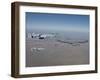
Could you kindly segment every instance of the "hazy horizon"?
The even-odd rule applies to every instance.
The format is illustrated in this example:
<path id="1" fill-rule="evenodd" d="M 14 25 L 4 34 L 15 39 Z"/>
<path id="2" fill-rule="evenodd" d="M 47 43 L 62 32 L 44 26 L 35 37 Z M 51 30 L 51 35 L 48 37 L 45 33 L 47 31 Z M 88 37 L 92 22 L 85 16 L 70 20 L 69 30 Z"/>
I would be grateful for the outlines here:
<path id="1" fill-rule="evenodd" d="M 26 32 L 30 31 L 31 30 L 36 31 L 34 30 L 44 31 L 42 30 L 48 31 L 52 31 L 59 32 L 57 31 L 64 32 L 68 32 L 66 31 L 75 32 L 82 32 L 86 33 L 84 32 L 88 33 L 89 31 L 89 15 L 80 15 L 66 14 L 53 14 L 49 13 L 51 14 L 47 13 L 38 13 L 26 12 Z"/>

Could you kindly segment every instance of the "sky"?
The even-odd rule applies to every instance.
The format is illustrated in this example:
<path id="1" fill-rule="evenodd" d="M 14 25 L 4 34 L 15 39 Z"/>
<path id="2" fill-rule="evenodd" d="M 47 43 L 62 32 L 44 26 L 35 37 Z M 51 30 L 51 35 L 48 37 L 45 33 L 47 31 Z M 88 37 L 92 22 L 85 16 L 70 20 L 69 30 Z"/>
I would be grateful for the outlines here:
<path id="1" fill-rule="evenodd" d="M 66 31 L 81 32 L 89 32 L 89 15 L 82 15 L 68 14 L 61 14 L 47 13 L 40 13 L 26 12 L 26 30 L 45 30 L 60 31 Z"/>

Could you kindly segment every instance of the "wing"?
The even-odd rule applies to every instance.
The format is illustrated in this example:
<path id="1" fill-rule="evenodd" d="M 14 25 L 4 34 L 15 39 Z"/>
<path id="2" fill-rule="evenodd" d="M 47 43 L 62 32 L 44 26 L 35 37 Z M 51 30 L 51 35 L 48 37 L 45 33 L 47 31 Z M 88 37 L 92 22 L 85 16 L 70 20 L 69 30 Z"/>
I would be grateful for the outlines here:
<path id="1" fill-rule="evenodd" d="M 80 46 L 81 43 L 87 43 L 88 41 L 89 40 L 82 41 L 78 41 L 78 42 L 76 41 L 72 41 L 72 42 L 68 40 L 69 41 L 57 40 L 58 42 L 70 44 L 73 46 Z"/>
<path id="2" fill-rule="evenodd" d="M 72 43 L 67 41 L 57 40 L 59 42 L 63 43 L 74 44 Z"/>
<path id="3" fill-rule="evenodd" d="M 79 41 L 76 43 L 87 43 L 88 41 L 89 40 L 85 40 L 83 41 Z"/>

